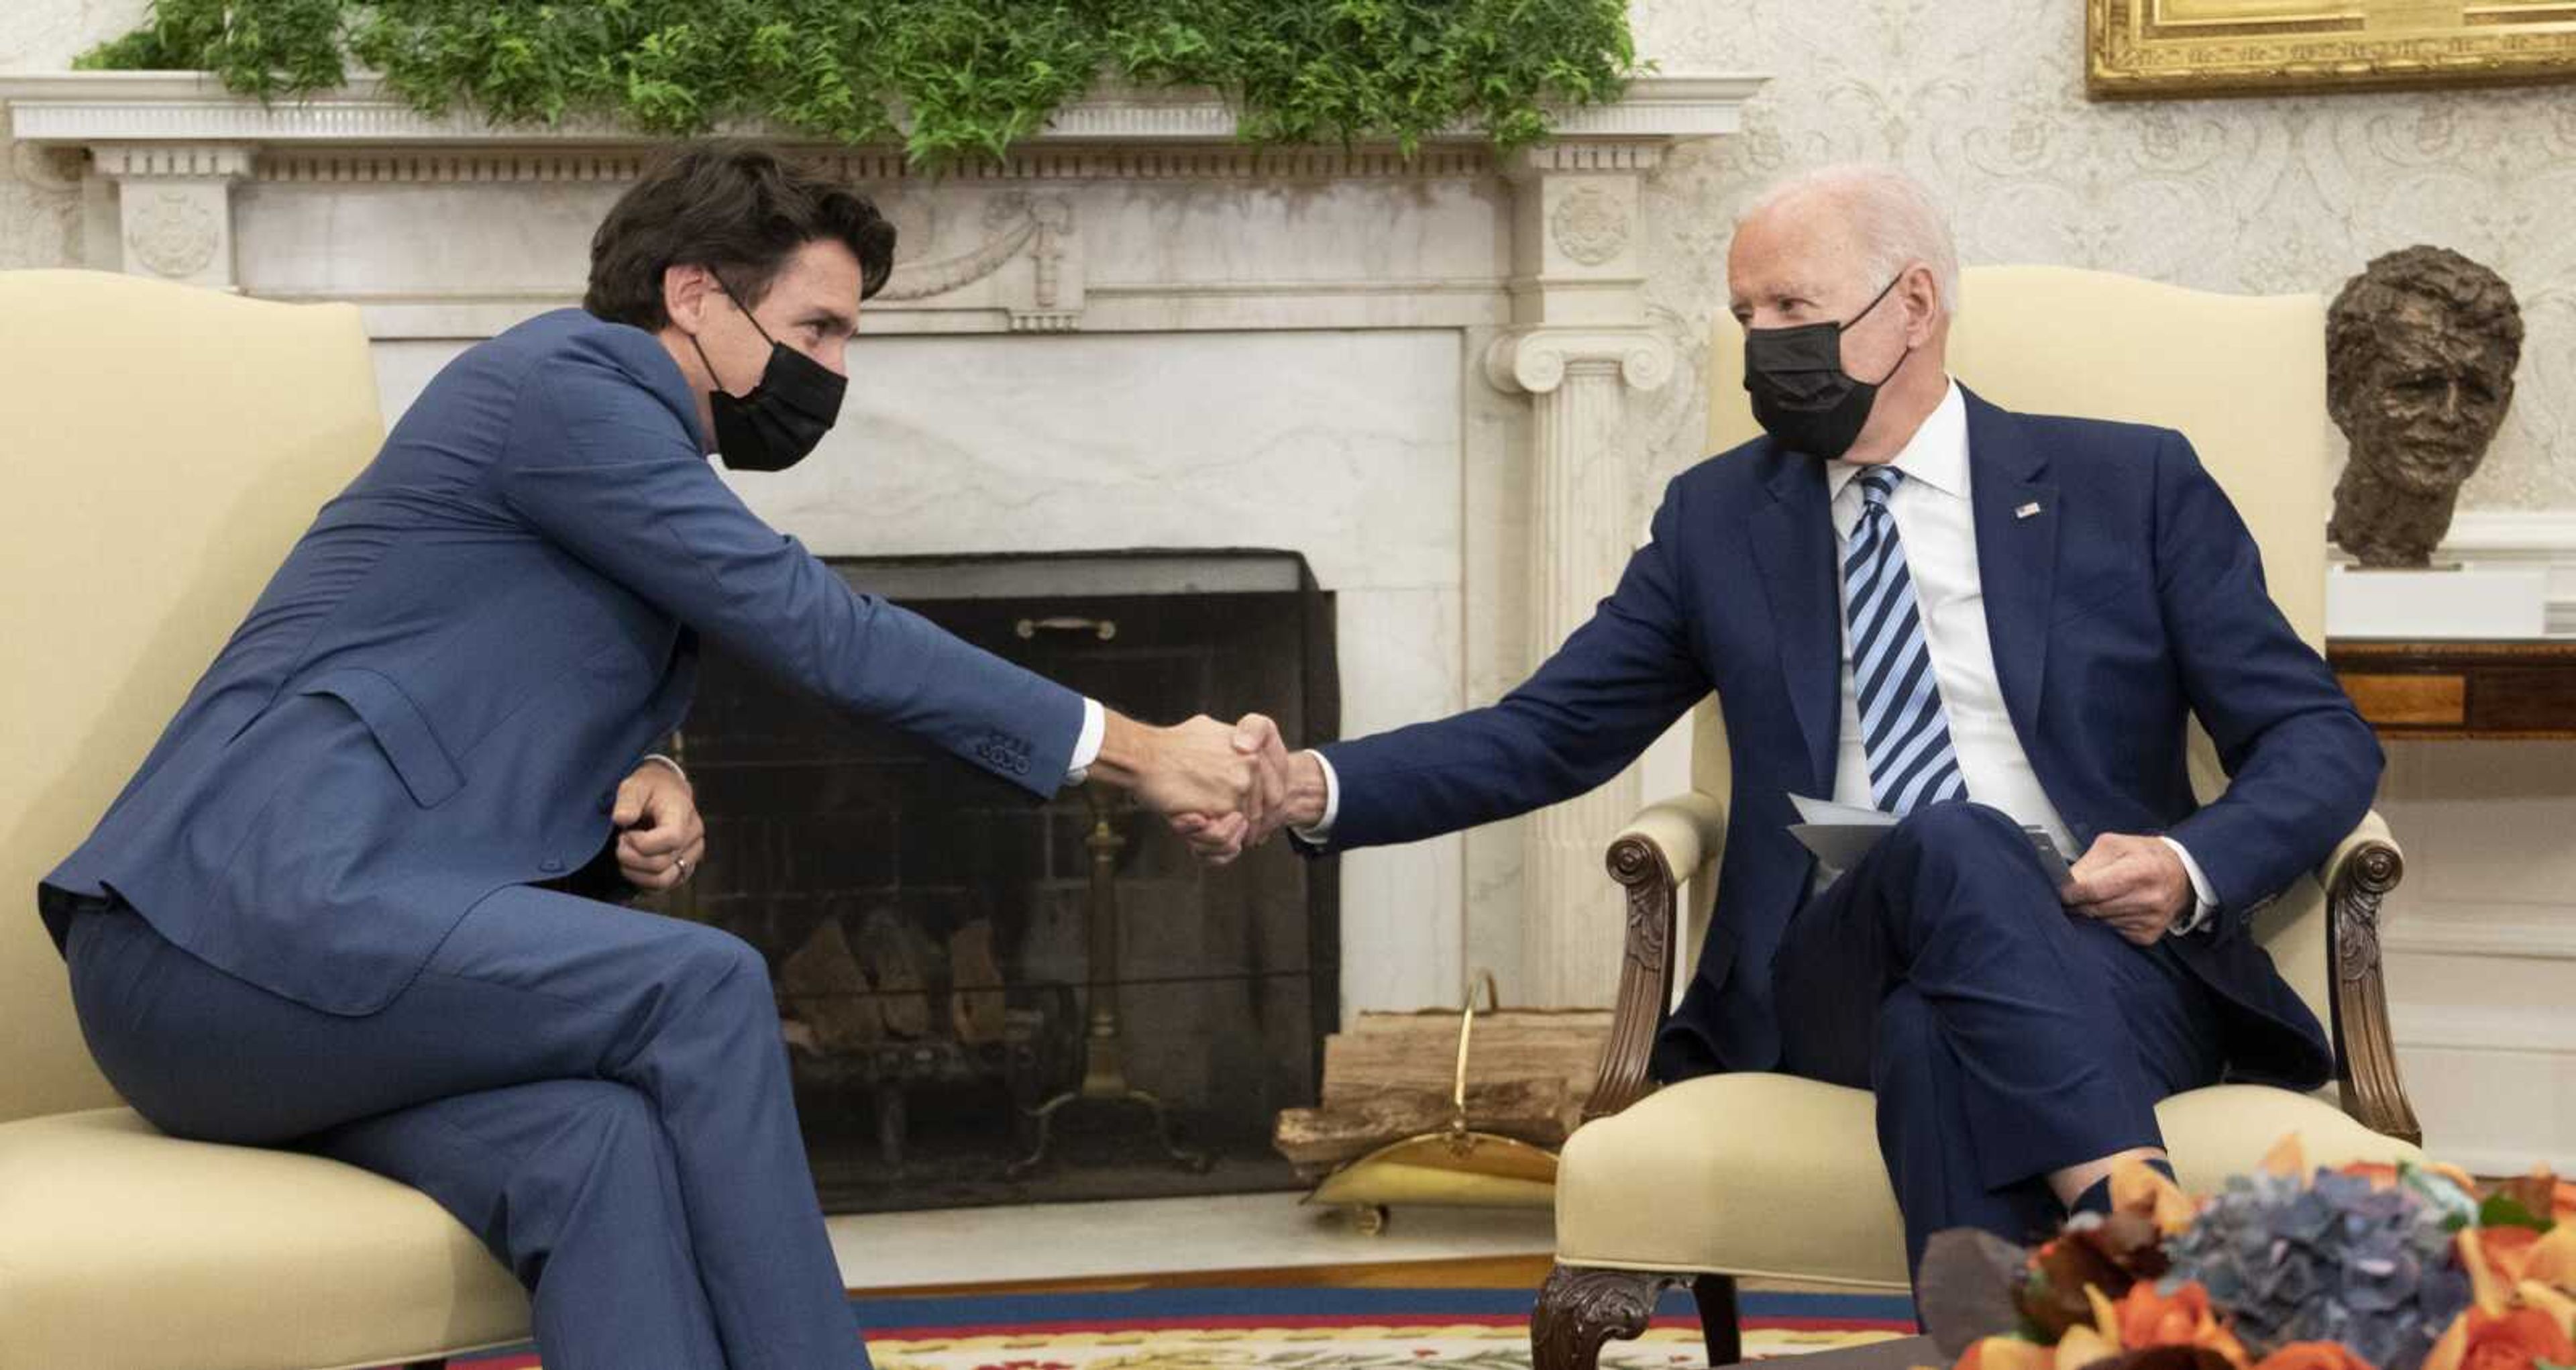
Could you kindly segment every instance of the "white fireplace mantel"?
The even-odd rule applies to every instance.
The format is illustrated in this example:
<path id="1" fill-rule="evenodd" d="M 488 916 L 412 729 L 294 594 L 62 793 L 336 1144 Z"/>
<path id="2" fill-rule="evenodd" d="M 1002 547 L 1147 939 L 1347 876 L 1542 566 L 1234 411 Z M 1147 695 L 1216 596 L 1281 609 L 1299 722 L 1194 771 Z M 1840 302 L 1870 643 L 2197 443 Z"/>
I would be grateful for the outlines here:
<path id="1" fill-rule="evenodd" d="M 385 91 L 378 77 L 357 74 L 342 88 L 271 105 L 234 95 L 208 74 L 191 72 L 72 72 L 0 75 L 0 99 L 11 103 L 14 136 L 23 142 L 92 144 L 103 142 L 227 142 L 263 145 L 474 145 L 494 143 L 632 145 L 657 138 L 589 117 L 550 126 L 494 126 L 468 110 L 426 116 Z M 1227 142 L 1237 137 L 1236 114 L 1216 94 L 1204 90 L 1102 88 L 1059 110 L 1047 129 L 1021 145 L 1021 149 L 1109 143 L 1152 144 Z M 1736 132 L 1739 106 L 1763 81 L 1757 76 L 1639 77 L 1616 103 L 1562 109 L 1553 118 L 1558 139 L 1676 139 Z M 1435 144 L 1481 143 L 1483 135 L 1463 126 L 1433 138 Z"/>
<path id="2" fill-rule="evenodd" d="M 758 511 L 826 555 L 1267 546 L 1300 552 L 1337 601 L 1346 732 L 1369 732 L 1479 703 L 1468 683 L 1517 680 L 1607 593 L 1641 533 L 1633 396 L 1698 383 L 1643 299 L 1644 182 L 1676 142 L 1733 134 L 1758 76 L 1641 77 L 1616 103 L 1559 111 L 1553 142 L 1504 154 L 1467 128 L 1429 139 L 1408 159 L 1389 146 L 1263 148 L 1237 142 L 1234 113 L 1204 91 L 1102 91 L 1072 105 L 999 162 L 921 173 L 898 150 L 788 141 L 798 155 L 871 192 L 900 229 L 898 269 L 862 319 L 868 371 L 822 458 L 784 476 L 737 486 Z M 363 310 L 389 412 L 399 412 L 455 351 L 582 294 L 590 232 L 657 141 L 598 122 L 496 128 L 469 111 L 426 117 L 367 79 L 305 101 L 260 105 L 193 73 L 59 73 L 0 77 L 12 137 L 85 158 L 88 260 L 141 274 L 275 299 L 353 301 Z M 1469 963 L 1499 963 L 1517 1003 L 1605 1004 L 1617 977 L 1623 915 L 1600 854 L 1639 796 L 1633 775 L 1516 828 L 1351 855 L 1342 862 L 1346 1009 L 1452 1002 Z"/>

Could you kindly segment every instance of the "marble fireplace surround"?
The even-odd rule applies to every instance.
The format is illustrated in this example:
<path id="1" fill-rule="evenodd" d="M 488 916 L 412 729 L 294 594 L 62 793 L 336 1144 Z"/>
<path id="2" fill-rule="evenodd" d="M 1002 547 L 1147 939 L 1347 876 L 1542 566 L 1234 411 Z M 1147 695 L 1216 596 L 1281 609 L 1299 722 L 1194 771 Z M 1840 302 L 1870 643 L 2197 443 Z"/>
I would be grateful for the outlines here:
<path id="1" fill-rule="evenodd" d="M 1234 144 L 1232 114 L 1205 94 L 1104 92 L 1072 108 L 1002 165 L 923 177 L 891 150 L 799 149 L 876 197 L 902 231 L 896 276 L 865 313 L 848 411 L 822 452 L 793 473 L 737 480 L 748 503 L 821 554 L 854 557 L 1096 550 L 1273 548 L 1301 552 L 1336 600 L 1345 733 L 1361 734 L 1465 707 L 1472 681 L 1511 681 L 1588 615 L 1642 535 L 1631 397 L 1694 383 L 1640 296 L 1640 183 L 1676 141 L 1730 135 L 1757 76 L 1655 76 L 1612 105 L 1566 112 L 1551 146 L 1500 156 L 1470 134 L 1433 140 L 1410 162 L 1381 147 L 1261 150 Z M 348 300 L 363 308 L 389 420 L 458 351 L 539 311 L 577 303 L 591 228 L 639 167 L 647 144 L 603 125 L 513 130 L 415 114 L 365 81 L 307 103 L 261 107 L 188 73 L 72 73 L 0 78 L 16 140 L 84 152 L 87 259 L 153 276 L 284 300 Z M 1605 1005 L 1616 979 L 1622 912 L 1600 854 L 1642 793 L 1634 771 L 1591 796 L 1511 825 L 1342 860 L 1343 1010 L 1451 1003 L 1471 962 L 1506 961 L 1519 1003 Z"/>

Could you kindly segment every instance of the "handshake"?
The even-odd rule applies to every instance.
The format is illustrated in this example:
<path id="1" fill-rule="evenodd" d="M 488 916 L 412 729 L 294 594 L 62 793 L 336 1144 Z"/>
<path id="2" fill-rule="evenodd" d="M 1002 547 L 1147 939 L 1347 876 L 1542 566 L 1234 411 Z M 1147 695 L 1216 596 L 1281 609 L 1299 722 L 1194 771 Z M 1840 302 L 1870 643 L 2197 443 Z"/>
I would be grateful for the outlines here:
<path id="1" fill-rule="evenodd" d="M 1095 773 L 1132 791 L 1140 802 L 1160 813 L 1201 858 L 1222 866 L 1269 839 L 1283 827 L 1310 828 L 1323 820 L 1327 790 L 1321 763 L 1312 753 L 1290 753 L 1273 720 L 1251 713 L 1231 726 L 1203 715 L 1167 728 L 1146 727 L 1112 716 Z"/>

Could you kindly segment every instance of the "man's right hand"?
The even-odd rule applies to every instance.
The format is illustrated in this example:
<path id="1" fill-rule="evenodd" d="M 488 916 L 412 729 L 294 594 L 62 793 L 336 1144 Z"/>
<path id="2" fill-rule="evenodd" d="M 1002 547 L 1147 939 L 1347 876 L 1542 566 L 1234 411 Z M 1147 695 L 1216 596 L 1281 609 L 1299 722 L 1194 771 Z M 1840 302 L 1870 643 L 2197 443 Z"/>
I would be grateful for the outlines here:
<path id="1" fill-rule="evenodd" d="M 1093 778 L 1131 791 L 1141 803 L 1172 820 L 1184 814 L 1223 820 L 1244 833 L 1268 821 L 1279 792 L 1238 742 L 1238 730 L 1203 715 L 1168 728 L 1145 725 L 1110 710 L 1100 753 L 1090 769 Z"/>
<path id="2" fill-rule="evenodd" d="M 1233 740 L 1236 750 L 1252 760 L 1256 768 L 1257 785 L 1265 794 L 1267 821 L 1255 821 L 1242 814 L 1175 814 L 1170 821 L 1175 832 L 1189 842 L 1196 853 L 1213 864 L 1227 864 L 1248 848 L 1268 841 L 1282 827 L 1305 829 L 1320 823 L 1325 815 L 1326 791 L 1322 764 L 1312 752 L 1289 752 L 1275 722 L 1263 715 L 1250 713 L 1237 723 Z"/>

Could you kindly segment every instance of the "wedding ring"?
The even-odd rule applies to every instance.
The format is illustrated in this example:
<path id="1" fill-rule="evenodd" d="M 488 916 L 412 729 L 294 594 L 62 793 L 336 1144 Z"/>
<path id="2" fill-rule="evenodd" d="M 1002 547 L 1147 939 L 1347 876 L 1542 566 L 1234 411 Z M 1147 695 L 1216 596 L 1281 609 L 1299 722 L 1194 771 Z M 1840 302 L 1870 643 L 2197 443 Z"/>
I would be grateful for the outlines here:
<path id="1" fill-rule="evenodd" d="M 690 874 L 690 862 L 684 857 L 675 858 L 675 865 L 679 876 L 682 881 L 686 881 Z"/>

